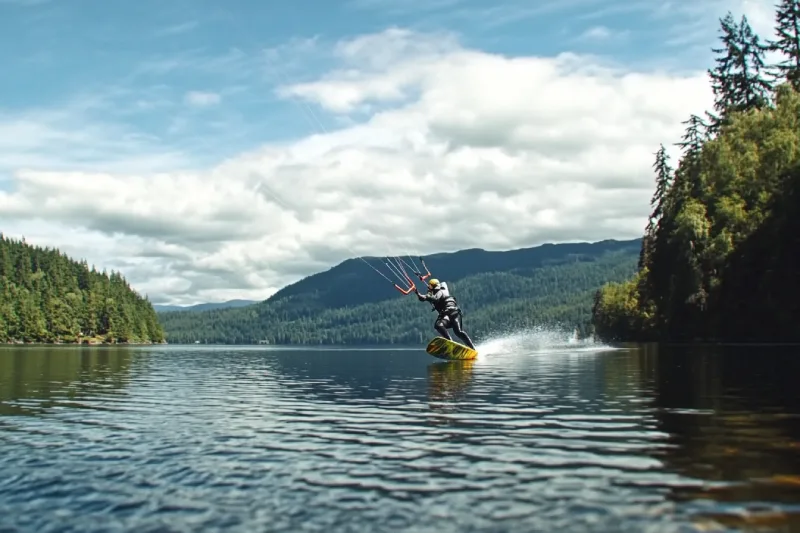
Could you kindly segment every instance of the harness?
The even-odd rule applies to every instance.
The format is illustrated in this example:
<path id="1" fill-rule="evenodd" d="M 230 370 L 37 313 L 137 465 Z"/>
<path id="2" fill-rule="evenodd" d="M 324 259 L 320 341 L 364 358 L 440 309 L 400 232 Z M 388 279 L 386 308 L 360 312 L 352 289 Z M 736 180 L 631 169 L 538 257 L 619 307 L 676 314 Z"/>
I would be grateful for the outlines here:
<path id="1" fill-rule="evenodd" d="M 440 318 L 446 315 L 459 314 L 463 314 L 463 313 L 457 304 L 456 298 L 449 294 L 446 298 L 437 302 L 431 302 L 432 307 L 431 311 L 437 311 Z M 439 303 L 441 309 L 437 309 L 436 303 Z"/>

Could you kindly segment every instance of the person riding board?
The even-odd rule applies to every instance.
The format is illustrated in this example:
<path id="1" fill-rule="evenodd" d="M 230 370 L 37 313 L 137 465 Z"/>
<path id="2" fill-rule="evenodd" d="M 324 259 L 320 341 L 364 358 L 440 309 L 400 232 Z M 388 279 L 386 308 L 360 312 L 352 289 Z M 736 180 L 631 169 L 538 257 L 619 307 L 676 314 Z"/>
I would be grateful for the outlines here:
<path id="1" fill-rule="evenodd" d="M 458 306 L 455 299 L 449 292 L 446 283 L 441 283 L 436 279 L 430 279 L 427 284 L 428 292 L 423 295 L 414 287 L 414 291 L 420 301 L 426 301 L 431 303 L 438 314 L 434 327 L 443 338 L 453 341 L 446 330 L 452 328 L 457 336 L 470 348 L 475 350 L 475 347 L 467 333 L 462 328 L 462 311 Z"/>

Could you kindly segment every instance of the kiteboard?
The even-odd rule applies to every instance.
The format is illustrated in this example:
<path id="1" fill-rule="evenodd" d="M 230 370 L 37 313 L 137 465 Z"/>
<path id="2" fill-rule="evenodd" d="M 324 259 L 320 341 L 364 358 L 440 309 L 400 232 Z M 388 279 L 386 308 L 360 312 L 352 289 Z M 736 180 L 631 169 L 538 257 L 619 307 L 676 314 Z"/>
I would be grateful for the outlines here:
<path id="1" fill-rule="evenodd" d="M 437 358 L 449 360 L 471 360 L 477 358 L 478 352 L 468 347 L 442 337 L 434 337 L 429 343 L 426 348 L 427 353 Z"/>

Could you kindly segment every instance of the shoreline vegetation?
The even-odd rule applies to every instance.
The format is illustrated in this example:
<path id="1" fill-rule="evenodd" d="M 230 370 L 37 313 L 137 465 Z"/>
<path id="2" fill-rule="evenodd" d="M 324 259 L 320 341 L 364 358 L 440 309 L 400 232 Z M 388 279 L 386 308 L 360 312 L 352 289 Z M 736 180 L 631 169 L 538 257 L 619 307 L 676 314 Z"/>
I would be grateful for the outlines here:
<path id="1" fill-rule="evenodd" d="M 155 344 L 166 342 L 163 329 L 150 302 L 134 291 L 119 272 L 99 272 L 84 261 L 76 261 L 57 250 L 30 245 L 23 240 L 10 239 L 0 234 L 0 344 L 67 344 L 78 345 Z"/>
<path id="2" fill-rule="evenodd" d="M 36 341 L 8 340 L 0 342 L 0 346 L 4 345 L 9 346 L 13 345 L 18 346 L 22 345 L 27 346 L 54 346 L 58 345 L 71 346 L 139 346 L 162 345 L 168 344 L 165 340 L 161 342 L 131 342 L 127 341 L 123 342 L 107 341 L 101 338 L 95 337 L 91 338 L 84 338 L 71 340 Z"/>
<path id="3" fill-rule="evenodd" d="M 398 298 L 394 289 L 379 278 L 364 277 L 361 264 L 353 258 L 327 271 L 315 274 L 283 289 L 272 299 L 254 305 L 202 311 L 157 313 L 150 302 L 133 291 L 120 272 L 99 272 L 84 261 L 75 261 L 58 250 L 33 246 L 25 242 L 0 235 L 0 345 L 15 346 L 142 346 L 162 344 L 238 344 L 343 346 L 418 344 L 430 340 L 431 318 L 414 298 Z M 430 256 L 438 271 L 450 272 L 459 294 L 463 295 L 474 332 L 493 330 L 497 322 L 513 328 L 565 324 L 581 338 L 588 336 L 592 294 L 608 280 L 623 281 L 634 272 L 640 240 L 550 245 L 502 252 L 473 250 Z M 359 280 L 364 291 L 351 290 L 355 279 Z"/>
<path id="4" fill-rule="evenodd" d="M 717 64 L 708 72 L 715 98 L 714 109 L 704 117 L 690 116 L 680 143 L 681 157 L 674 169 L 663 144 L 657 152 L 654 165 L 656 186 L 651 205 L 653 209 L 644 232 L 636 275 L 626 281 L 609 283 L 596 292 L 591 316 L 596 338 L 602 341 L 653 342 L 766 342 L 792 343 L 800 341 L 800 330 L 796 325 L 800 310 L 800 221 L 795 211 L 800 207 L 800 23 L 800 1 L 782 0 L 776 10 L 775 41 L 762 42 L 743 17 L 737 22 L 730 13 L 720 20 L 720 49 L 714 49 Z M 765 52 L 775 52 L 782 59 L 772 66 L 765 64 Z"/>

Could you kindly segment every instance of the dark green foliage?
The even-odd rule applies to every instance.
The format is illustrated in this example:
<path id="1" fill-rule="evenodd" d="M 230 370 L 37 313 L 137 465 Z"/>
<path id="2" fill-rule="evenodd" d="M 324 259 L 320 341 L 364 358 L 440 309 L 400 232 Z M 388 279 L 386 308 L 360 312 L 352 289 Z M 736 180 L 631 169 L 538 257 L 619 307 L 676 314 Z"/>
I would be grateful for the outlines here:
<path id="1" fill-rule="evenodd" d="M 766 72 L 764 56 L 769 46 L 762 43 L 759 37 L 751 28 L 744 15 L 737 25 L 730 11 L 720 22 L 722 48 L 712 49 L 718 56 L 715 61 L 717 67 L 708 71 L 715 96 L 715 110 L 717 114 L 712 116 L 712 129 L 715 133 L 731 113 L 753 109 L 759 109 L 768 103 L 771 86 L 765 78 Z"/>
<path id="2" fill-rule="evenodd" d="M 684 151 L 671 185 L 662 197 L 661 216 L 654 228 L 650 225 L 643 241 L 637 276 L 625 283 L 607 285 L 596 295 L 592 321 L 599 338 L 637 340 L 683 340 L 714 339 L 736 341 L 800 341 L 800 329 L 795 325 L 800 312 L 797 302 L 800 297 L 798 259 L 800 252 L 797 217 L 800 200 L 798 177 L 800 166 L 800 95 L 787 83 L 764 95 L 764 82 L 756 81 L 753 89 L 745 91 L 743 77 L 728 79 L 711 75 L 726 116 L 715 136 L 697 135 L 690 130 L 700 122 L 692 119 L 683 143 Z M 736 40 L 748 35 L 745 18 L 736 28 L 730 15 L 723 20 L 724 38 L 729 49 L 742 48 Z M 657 173 L 657 191 L 661 191 L 663 178 Z M 753 48 L 760 43 L 751 38 Z"/>
<path id="3" fill-rule="evenodd" d="M 435 333 L 432 326 L 435 316 L 428 304 L 419 302 L 414 295 L 403 296 L 359 259 L 351 259 L 325 272 L 311 276 L 280 291 L 264 303 L 243 308 L 206 311 L 194 313 L 172 312 L 160 314 L 170 343 L 251 343 L 265 340 L 272 344 L 406 344 L 427 342 Z M 432 273 L 448 284 L 464 311 L 465 328 L 476 339 L 511 328 L 539 325 L 562 325 L 589 334 L 592 294 L 606 281 L 627 279 L 635 270 L 640 243 L 639 239 L 632 241 L 551 245 L 505 252 L 471 250 L 428 256 L 426 262 Z M 377 259 L 369 258 L 372 264 L 380 264 Z"/>
<path id="4" fill-rule="evenodd" d="M 651 235 L 654 230 L 655 225 L 662 216 L 664 207 L 664 200 L 668 191 L 672 184 L 673 175 L 673 171 L 669 163 L 669 157 L 666 152 L 666 148 L 662 144 L 656 155 L 656 160 L 653 166 L 656 173 L 656 190 L 651 200 L 651 207 L 653 207 L 653 211 L 650 215 L 646 233 Z"/>
<path id="5" fill-rule="evenodd" d="M 767 209 L 768 214 L 755 231 L 742 242 L 731 255 L 722 274 L 719 296 L 719 307 L 727 311 L 716 318 L 715 328 L 722 337 L 744 341 L 768 338 L 775 342 L 794 342 L 798 340 L 798 318 L 800 314 L 800 196 L 800 162 L 786 171 Z"/>
<path id="6" fill-rule="evenodd" d="M 115 272 L 108 275 L 89 268 L 85 261 L 77 262 L 56 250 L 30 246 L 26 242 L 6 238 L 0 233 L 0 342 L 76 342 L 82 339 L 111 342 L 162 342 L 164 338 L 162 329 L 150 302 L 136 294 L 121 275 Z"/>
<path id="7" fill-rule="evenodd" d="M 686 126 L 685 132 L 677 146 L 681 148 L 683 160 L 687 160 L 696 161 L 700 154 L 704 142 L 709 141 L 709 125 L 700 117 L 693 114 L 689 119 L 683 122 Z M 657 171 L 657 188 L 658 186 L 658 178 L 659 174 Z"/>

